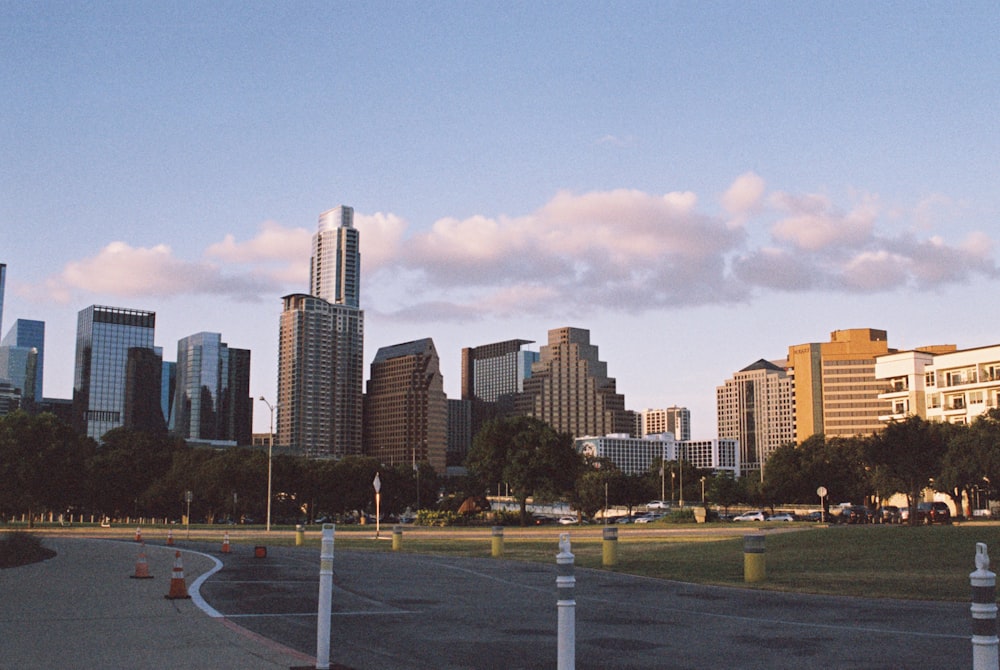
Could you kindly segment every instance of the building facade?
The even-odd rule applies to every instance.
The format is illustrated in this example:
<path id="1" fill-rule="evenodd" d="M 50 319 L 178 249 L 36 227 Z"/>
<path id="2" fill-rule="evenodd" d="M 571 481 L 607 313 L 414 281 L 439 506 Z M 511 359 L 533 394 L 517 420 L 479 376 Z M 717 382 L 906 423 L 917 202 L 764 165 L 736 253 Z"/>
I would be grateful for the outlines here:
<path id="1" fill-rule="evenodd" d="M 360 255 L 358 230 L 353 227 L 353 207 L 340 206 L 322 213 L 319 218 L 318 229 L 312 240 L 312 254 L 310 260 L 310 294 L 324 299 L 329 302 L 359 309 L 360 287 Z"/>
<path id="2" fill-rule="evenodd" d="M 676 441 L 672 433 L 663 433 L 637 438 L 624 434 L 576 438 L 575 445 L 578 453 L 594 458 L 605 458 L 611 460 L 619 470 L 627 474 L 640 474 L 648 472 L 656 462 L 684 461 L 698 469 L 711 469 L 717 473 L 727 473 L 740 477 L 739 445 L 735 440 L 725 439 Z"/>
<path id="3" fill-rule="evenodd" d="M 252 402 L 249 393 L 250 355 L 248 350 L 230 348 L 219 333 L 202 332 L 179 339 L 177 349 L 176 376 L 171 427 L 172 432 L 186 440 L 214 444 L 249 445 L 252 426 Z"/>
<path id="4" fill-rule="evenodd" d="M 364 402 L 364 426 L 365 454 L 391 466 L 405 463 L 428 462 L 438 474 L 445 474 L 447 465 L 447 442 L 448 402 L 444 391 L 439 359 L 432 339 L 427 338 L 379 349 L 371 365 Z"/>
<path id="5" fill-rule="evenodd" d="M 768 457 L 778 448 L 786 444 L 795 442 L 795 408 L 792 381 L 784 365 L 760 359 L 736 373 L 721 386 L 716 388 L 717 406 L 718 434 L 720 438 L 736 440 L 740 445 L 740 458 L 742 467 L 746 470 L 761 470 Z"/>
<path id="6" fill-rule="evenodd" d="M 353 226 L 353 208 L 341 206 L 322 213 L 313 239 L 310 263 L 310 294 L 294 294 L 284 297 L 280 328 L 276 441 L 279 446 L 311 457 L 338 458 L 362 454 L 364 349 L 364 312 L 360 308 L 360 252 L 358 231 Z"/>
<path id="7" fill-rule="evenodd" d="M 37 320 L 17 319 L 13 325 L 0 342 L 0 351 L 5 347 L 14 347 L 29 350 L 34 350 L 33 374 L 32 397 L 35 403 L 40 403 L 43 398 L 43 382 L 45 339 L 45 322 Z M 27 368 L 18 367 L 15 372 L 22 378 L 20 388 L 24 389 L 28 386 L 27 381 L 24 377 L 28 374 Z M 3 368 L 0 366 L 0 377 L 4 376 Z M 18 381 L 8 375 L 16 385 Z"/>
<path id="8" fill-rule="evenodd" d="M 301 455 L 319 458 L 341 458 L 362 453 L 362 396 L 360 388 L 363 365 L 359 366 L 362 348 L 357 341 L 363 328 L 363 312 L 305 294 L 293 294 L 284 297 L 279 336 L 279 372 L 276 417 L 276 444 Z"/>
<path id="9" fill-rule="evenodd" d="M 531 376 L 524 381 L 524 390 L 515 397 L 515 410 L 517 414 L 534 417 L 545 422 L 558 432 L 568 433 L 576 437 L 591 435 L 628 434 L 633 429 L 633 420 L 624 407 L 624 396 L 616 392 L 616 380 L 608 376 L 606 363 L 599 360 L 597 346 L 590 344 L 588 330 L 568 327 L 548 331 L 548 345 L 541 347 L 539 360 L 532 365 Z"/>
<path id="10" fill-rule="evenodd" d="M 154 350 L 155 312 L 134 309 L 93 305 L 79 312 L 78 318 L 73 397 L 74 424 L 80 433 L 98 440 L 108 431 L 125 425 L 126 376 L 129 350 L 135 348 Z"/>
<path id="11" fill-rule="evenodd" d="M 1000 345 L 958 350 L 952 345 L 940 345 L 881 357 L 877 361 L 876 374 L 884 386 L 883 398 L 892 409 L 882 416 L 883 421 L 901 420 L 910 415 L 917 415 L 931 421 L 965 424 L 970 423 L 991 409 L 1000 407 Z"/>
<path id="12" fill-rule="evenodd" d="M 475 347 L 463 348 L 461 356 L 461 399 L 469 402 L 471 415 L 470 442 L 487 421 L 512 413 L 515 394 L 523 392 L 525 379 L 530 378 L 532 365 L 539 360 L 539 353 L 524 349 L 532 340 L 514 339 Z"/>
<path id="13" fill-rule="evenodd" d="M 639 413 L 641 424 L 640 431 L 636 435 L 641 436 L 660 434 L 667 432 L 674 434 L 675 438 L 680 441 L 691 439 L 690 420 L 690 413 L 688 408 L 673 406 L 665 409 L 646 409 Z"/>
<path id="14" fill-rule="evenodd" d="M 873 329 L 848 329 L 831 332 L 831 342 L 794 345 L 789 348 L 788 365 L 793 377 L 795 400 L 795 438 L 800 442 L 816 434 L 823 434 L 829 437 L 847 437 L 871 434 L 881 428 L 879 417 L 885 414 L 886 402 L 879 398 L 883 383 L 875 378 L 875 362 L 877 357 L 893 352 L 888 347 L 886 331 Z"/>

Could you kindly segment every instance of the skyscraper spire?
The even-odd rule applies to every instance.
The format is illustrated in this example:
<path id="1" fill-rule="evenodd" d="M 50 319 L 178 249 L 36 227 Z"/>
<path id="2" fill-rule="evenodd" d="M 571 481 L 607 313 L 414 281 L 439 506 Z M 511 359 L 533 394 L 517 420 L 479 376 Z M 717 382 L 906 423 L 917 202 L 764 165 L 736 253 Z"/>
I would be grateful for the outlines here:
<path id="1" fill-rule="evenodd" d="M 340 206 L 322 213 L 319 218 L 318 231 L 313 237 L 310 264 L 310 294 L 335 304 L 340 304 L 359 309 L 360 277 L 360 260 L 358 231 L 353 227 L 353 207 Z"/>

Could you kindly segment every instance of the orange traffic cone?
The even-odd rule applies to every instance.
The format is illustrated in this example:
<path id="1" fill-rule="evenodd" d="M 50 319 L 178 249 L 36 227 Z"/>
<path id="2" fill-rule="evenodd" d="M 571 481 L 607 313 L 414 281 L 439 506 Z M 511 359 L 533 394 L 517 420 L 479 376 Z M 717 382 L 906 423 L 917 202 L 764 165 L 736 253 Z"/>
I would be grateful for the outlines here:
<path id="1" fill-rule="evenodd" d="M 139 527 L 136 528 L 135 538 L 135 542 L 142 542 L 142 539 L 141 528 Z"/>
<path id="2" fill-rule="evenodd" d="M 174 545 L 172 530 L 168 529 L 168 533 L 166 543 L 169 547 Z"/>
<path id="3" fill-rule="evenodd" d="M 149 579 L 154 577 L 149 572 L 148 562 L 147 561 L 143 544 L 140 549 L 135 568 L 135 574 L 131 575 L 130 578 L 139 579 Z"/>
<path id="4" fill-rule="evenodd" d="M 175 560 L 172 573 L 169 592 L 165 597 L 168 599 L 187 599 L 191 597 L 187 592 L 181 557 L 181 554 L 178 550 L 175 554 Z"/>
<path id="5" fill-rule="evenodd" d="M 226 554 L 230 553 L 231 549 L 230 548 L 230 544 L 228 532 L 227 531 L 224 535 L 221 551 Z"/>

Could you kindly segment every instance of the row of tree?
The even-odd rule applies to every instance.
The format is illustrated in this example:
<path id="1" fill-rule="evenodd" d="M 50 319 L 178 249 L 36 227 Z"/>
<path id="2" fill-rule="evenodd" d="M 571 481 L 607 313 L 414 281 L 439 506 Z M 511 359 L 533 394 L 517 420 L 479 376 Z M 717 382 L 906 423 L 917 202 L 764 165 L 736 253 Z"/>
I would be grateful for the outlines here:
<path id="1" fill-rule="evenodd" d="M 679 483 L 676 499 L 728 507 L 739 503 L 772 507 L 791 503 L 817 504 L 817 487 L 824 486 L 835 502 L 876 502 L 902 492 L 914 504 L 928 486 L 952 497 L 960 512 L 964 502 L 990 498 L 1000 477 L 1000 410 L 992 410 L 969 426 L 928 422 L 916 417 L 890 424 L 873 436 L 842 439 L 813 436 L 800 445 L 789 444 L 775 451 L 767 461 L 763 476 L 735 478 L 691 467 L 688 463 L 655 461 L 646 473 L 625 474 L 609 460 L 584 457 L 576 452 L 572 438 L 533 418 L 515 417 L 490 421 L 476 436 L 466 461 L 468 477 L 444 479 L 426 463 L 388 467 L 371 458 L 353 457 L 335 461 L 318 461 L 282 454 L 272 458 L 272 519 L 278 523 L 297 523 L 323 516 L 342 517 L 374 512 L 373 479 L 378 472 L 381 482 L 381 513 L 398 515 L 407 509 L 446 507 L 454 511 L 467 499 L 481 500 L 487 493 L 508 492 L 520 502 L 522 523 L 528 522 L 527 500 L 566 501 L 588 518 L 607 506 L 632 508 L 664 495 L 665 482 Z M 115 517 L 155 517 L 178 519 L 187 512 L 186 492 L 192 493 L 191 515 L 196 521 L 263 521 L 267 505 L 268 455 L 265 450 L 195 448 L 178 439 L 121 429 L 107 433 L 100 444 L 78 434 L 52 414 L 32 415 L 18 411 L 0 419 L 0 518 L 48 512 Z"/>

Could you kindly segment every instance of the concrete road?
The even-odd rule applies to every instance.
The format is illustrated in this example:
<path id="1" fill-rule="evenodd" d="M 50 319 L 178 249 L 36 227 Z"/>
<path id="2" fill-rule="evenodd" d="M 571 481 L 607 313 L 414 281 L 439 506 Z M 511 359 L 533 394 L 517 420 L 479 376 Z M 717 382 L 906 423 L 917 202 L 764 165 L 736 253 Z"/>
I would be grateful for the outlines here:
<path id="1" fill-rule="evenodd" d="M 968 604 L 877 600 L 813 596 L 691 585 L 578 568 L 576 572 L 576 668 L 756 668 L 800 670 L 805 667 L 861 670 L 971 667 L 971 618 Z M 554 669 L 557 647 L 555 544 L 551 566 L 494 559 L 465 559 L 407 554 L 335 551 L 331 658 L 336 667 L 395 669 Z M 251 546 L 234 547 L 234 554 L 220 555 L 215 544 L 208 551 L 224 561 L 224 568 L 205 579 L 197 588 L 210 613 L 302 653 L 316 655 L 319 551 L 269 546 L 266 558 L 255 558 Z"/>

